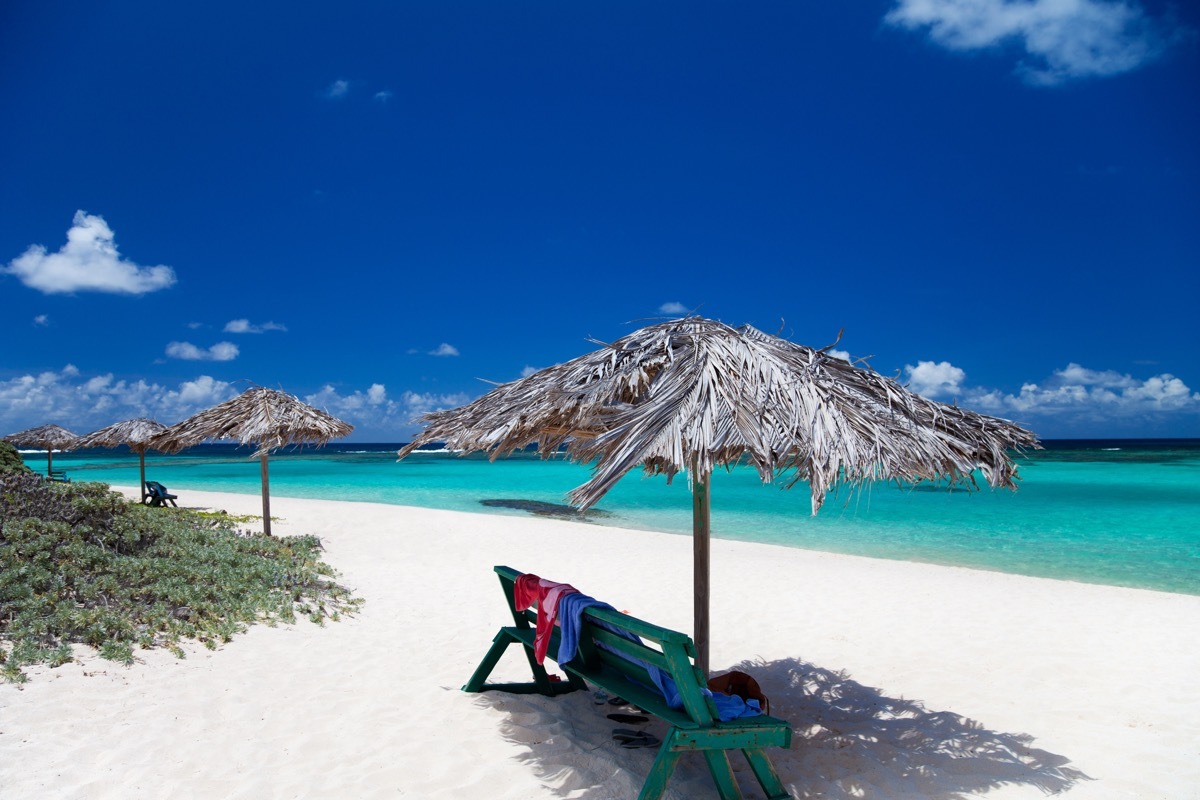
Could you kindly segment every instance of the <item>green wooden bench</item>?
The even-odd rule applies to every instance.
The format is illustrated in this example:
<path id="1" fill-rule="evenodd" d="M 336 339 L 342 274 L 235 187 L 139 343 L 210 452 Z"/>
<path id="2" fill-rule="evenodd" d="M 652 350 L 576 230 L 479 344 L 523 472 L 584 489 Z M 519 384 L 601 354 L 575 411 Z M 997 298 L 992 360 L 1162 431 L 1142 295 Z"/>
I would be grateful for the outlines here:
<path id="1" fill-rule="evenodd" d="M 536 613 L 532 608 L 517 612 L 514 600 L 514 583 L 522 573 L 506 566 L 495 567 L 515 625 L 502 627 L 485 657 L 462 690 L 469 692 L 496 690 L 552 696 L 587 688 L 589 683 L 622 698 L 669 723 L 670 727 L 639 795 L 639 800 L 654 800 L 660 798 L 680 756 L 687 752 L 703 753 L 722 800 L 742 798 L 726 752 L 741 749 L 768 799 L 789 798 L 764 748 L 790 746 L 792 730 L 788 721 L 764 715 L 721 722 L 711 698 L 703 694 L 707 679 L 693 664 L 695 649 L 691 637 L 609 609 L 589 608 L 583 612 L 578 656 L 559 667 L 567 674 L 567 681 L 552 681 L 544 666 L 535 663 L 534 648 Z M 532 671 L 531 683 L 487 683 L 487 679 L 509 646 L 521 644 Z M 612 651 L 663 669 L 677 684 L 683 703 L 683 709 L 671 708 L 656 688 L 646 669 Z M 559 628 L 555 627 L 547 656 L 552 659 L 558 652 Z M 600 623 L 641 638 L 639 644 L 596 624 Z"/>
<path id="2" fill-rule="evenodd" d="M 48 472 L 48 480 L 55 482 L 60 482 L 69 483 L 71 479 L 66 475 L 65 471 L 57 470 L 52 470 Z"/>

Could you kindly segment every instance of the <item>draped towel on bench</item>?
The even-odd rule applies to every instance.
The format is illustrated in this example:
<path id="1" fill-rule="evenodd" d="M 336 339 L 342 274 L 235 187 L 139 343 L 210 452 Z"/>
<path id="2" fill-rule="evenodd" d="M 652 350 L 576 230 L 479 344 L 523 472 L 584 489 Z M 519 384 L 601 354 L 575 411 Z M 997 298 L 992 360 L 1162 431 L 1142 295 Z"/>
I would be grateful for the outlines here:
<path id="1" fill-rule="evenodd" d="M 556 662 L 563 665 L 576 657 L 583 612 L 588 608 L 598 607 L 617 611 L 612 606 L 587 595 L 575 591 L 558 597 L 558 605 L 555 610 L 560 629 L 560 645 Z M 742 717 L 756 716 L 762 713 L 757 700 L 745 701 L 740 697 L 705 691 L 712 698 L 720 720 L 727 721 Z M 610 649 L 604 648 L 617 655 L 646 669 L 651 679 L 670 707 L 680 710 L 683 706 L 682 698 L 674 681 L 666 672 L 655 666 Z M 641 642 L 634 634 L 613 627 L 597 619 L 594 623 L 626 639 Z M 541 617 L 539 613 L 539 629 Z"/>

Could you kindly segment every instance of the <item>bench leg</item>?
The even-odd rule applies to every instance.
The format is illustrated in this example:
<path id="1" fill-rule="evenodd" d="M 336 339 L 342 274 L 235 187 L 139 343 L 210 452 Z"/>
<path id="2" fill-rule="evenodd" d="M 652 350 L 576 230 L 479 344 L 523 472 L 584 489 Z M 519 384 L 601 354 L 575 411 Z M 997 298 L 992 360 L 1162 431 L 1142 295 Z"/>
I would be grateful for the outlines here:
<path id="1" fill-rule="evenodd" d="M 784 787 L 772 763 L 766 753 L 761 749 L 745 749 L 743 752 L 755 775 L 767 796 L 769 800 L 784 800 L 790 796 Z"/>
<path id="2" fill-rule="evenodd" d="M 537 693 L 549 696 L 553 696 L 587 688 L 583 680 L 576 679 L 563 682 L 552 682 L 545 667 L 537 662 L 532 649 L 516 635 L 514 628 L 503 628 L 496 634 L 492 646 L 468 682 L 461 688 L 465 691 L 475 693 L 491 690 L 500 690 L 519 694 Z M 508 647 L 514 643 L 522 646 L 531 669 L 533 681 L 525 683 L 488 684 L 487 679 Z"/>
<path id="3" fill-rule="evenodd" d="M 668 781 L 682 752 L 674 749 L 674 741 L 675 728 L 671 728 L 658 753 L 639 795 L 637 800 L 659 800 L 664 792 Z"/>
<path id="4" fill-rule="evenodd" d="M 493 644 L 469 680 L 461 689 L 466 692 L 477 693 L 482 691 L 488 677 L 497 664 L 509 645 L 516 642 L 507 636 L 505 630 L 501 629 L 494 638 Z"/>
<path id="5" fill-rule="evenodd" d="M 709 768 L 722 800 L 741 800 L 742 796 L 725 750 L 718 749 L 716 750 L 704 750 L 703 754 L 708 764 Z"/>

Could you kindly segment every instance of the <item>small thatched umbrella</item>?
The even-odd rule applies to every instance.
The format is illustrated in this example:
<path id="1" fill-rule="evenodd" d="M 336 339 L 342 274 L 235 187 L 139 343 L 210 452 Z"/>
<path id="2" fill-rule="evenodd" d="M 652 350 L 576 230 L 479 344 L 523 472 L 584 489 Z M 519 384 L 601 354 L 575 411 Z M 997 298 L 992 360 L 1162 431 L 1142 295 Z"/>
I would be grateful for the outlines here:
<path id="1" fill-rule="evenodd" d="M 35 428 L 29 429 L 3 437 L 3 440 L 18 446 L 35 447 L 46 449 L 48 459 L 47 474 L 48 478 L 52 472 L 52 453 L 54 449 L 65 450 L 72 450 L 76 436 L 72 432 L 54 424 L 48 424 Z"/>
<path id="2" fill-rule="evenodd" d="M 110 448 L 126 445 L 139 455 L 140 479 L 140 490 L 143 503 L 146 497 L 145 480 L 145 451 L 150 445 L 149 441 L 152 437 L 165 430 L 166 426 L 156 421 L 146 418 L 137 418 L 114 424 L 80 437 L 74 442 L 73 449 L 96 447 Z"/>
<path id="3" fill-rule="evenodd" d="M 481 450 L 495 458 L 534 443 L 545 458 L 565 446 L 569 459 L 595 464 L 591 480 L 569 493 L 570 502 L 584 509 L 594 504 L 624 475 L 640 463 L 648 474 L 687 472 L 693 493 L 696 664 L 708 671 L 709 481 L 715 466 L 731 467 L 745 457 L 766 483 L 781 477 L 788 487 L 803 479 L 809 483 L 814 515 L 831 489 L 840 484 L 855 486 L 874 480 L 938 480 L 975 485 L 971 472 L 978 467 L 992 486 L 1015 488 L 1016 470 L 1008 449 L 1037 446 L 1034 434 L 1012 423 L 928 400 L 876 373 L 829 354 L 765 334 L 749 326 L 736 329 L 709 319 L 691 317 L 646 327 L 592 353 L 501 386 L 461 408 L 426 414 L 426 428 L 399 456 L 434 440 L 465 452 Z"/>
<path id="4" fill-rule="evenodd" d="M 259 449 L 250 457 L 261 459 L 261 472 L 264 533 L 271 534 L 268 458 L 271 451 L 280 447 L 296 444 L 311 444 L 322 445 L 333 439 L 348 435 L 353 430 L 353 426 L 303 402 L 285 392 L 259 387 L 245 391 L 237 397 L 201 412 L 165 430 L 150 440 L 150 446 L 172 454 L 207 440 L 236 440 L 243 444 L 257 444 Z"/>

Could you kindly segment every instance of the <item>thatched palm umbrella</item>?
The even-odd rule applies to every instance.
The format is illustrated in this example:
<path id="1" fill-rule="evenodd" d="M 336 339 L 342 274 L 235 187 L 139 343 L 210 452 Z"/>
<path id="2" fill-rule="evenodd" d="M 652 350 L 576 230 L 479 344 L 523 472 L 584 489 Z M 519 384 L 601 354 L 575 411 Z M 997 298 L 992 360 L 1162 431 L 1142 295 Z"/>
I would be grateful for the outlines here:
<path id="1" fill-rule="evenodd" d="M 303 402 L 285 392 L 259 387 L 245 391 L 237 397 L 201 412 L 165 430 L 150 440 L 150 445 L 167 453 L 174 453 L 208 440 L 236 440 L 243 444 L 256 444 L 259 449 L 250 457 L 261 459 L 261 471 L 264 533 L 271 534 L 268 459 L 271 450 L 294 444 L 311 444 L 322 445 L 332 439 L 348 435 L 353 430 L 353 426 Z"/>
<path id="2" fill-rule="evenodd" d="M 640 464 L 649 475 L 687 472 L 693 493 L 695 608 L 695 638 L 700 669 L 708 668 L 709 481 L 713 468 L 749 460 L 765 483 L 780 478 L 789 487 L 802 480 L 809 484 L 814 515 L 832 488 L 878 480 L 942 480 L 974 486 L 972 471 L 979 468 L 991 486 L 1015 488 L 1016 470 L 1008 449 L 1037 446 L 1035 435 L 1015 424 L 925 399 L 871 370 L 814 349 L 765 334 L 749 326 L 734 328 L 705 318 L 691 317 L 645 327 L 592 353 L 501 386 L 461 408 L 426 414 L 426 428 L 399 456 L 435 440 L 464 452 L 485 451 L 495 458 L 534 443 L 545 458 L 564 446 L 569 459 L 595 464 L 591 479 L 568 495 L 581 510 L 593 505 L 625 474 Z"/>
<path id="3" fill-rule="evenodd" d="M 126 445 L 139 455 L 140 479 L 139 485 L 143 503 L 146 497 L 145 480 L 145 451 L 150 445 L 149 441 L 152 437 L 165 430 L 166 426 L 156 421 L 145 418 L 137 418 L 113 424 L 78 438 L 74 441 L 73 449 L 96 447 L 111 448 Z"/>
<path id="4" fill-rule="evenodd" d="M 3 440 L 18 446 L 35 447 L 47 450 L 48 463 L 47 470 L 47 477 L 52 474 L 52 453 L 54 449 L 66 450 L 73 449 L 73 444 L 76 438 L 75 434 L 57 425 L 48 424 L 35 428 L 29 429 L 3 437 Z"/>

